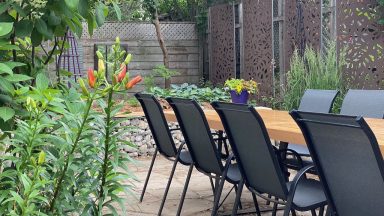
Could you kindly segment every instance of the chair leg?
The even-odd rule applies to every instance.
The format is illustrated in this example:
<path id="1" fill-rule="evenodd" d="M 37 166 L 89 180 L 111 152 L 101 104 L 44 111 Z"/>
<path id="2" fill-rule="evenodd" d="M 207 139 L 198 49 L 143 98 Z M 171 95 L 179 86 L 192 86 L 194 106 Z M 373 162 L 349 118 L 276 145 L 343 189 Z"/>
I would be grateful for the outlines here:
<path id="1" fill-rule="evenodd" d="M 147 186 L 149 180 L 153 167 L 157 154 L 158 151 L 156 147 L 153 157 L 152 158 L 152 159 L 149 170 L 147 174 L 143 189 L 140 197 L 140 202 L 144 201 L 143 200 L 143 199 Z"/>
<path id="2" fill-rule="evenodd" d="M 261 214 L 258 203 L 256 195 L 253 193 L 252 192 L 252 196 L 254 203 L 255 207 L 257 216 L 261 216 Z"/>
<path id="3" fill-rule="evenodd" d="M 311 211 L 311 215 L 313 216 L 317 216 L 316 212 L 313 208 Z"/>
<path id="4" fill-rule="evenodd" d="M 277 204 L 278 198 L 275 198 L 276 202 L 274 202 L 272 214 L 272 216 L 276 216 L 277 212 L 278 202 Z"/>
<path id="5" fill-rule="evenodd" d="M 268 200 L 266 201 L 266 205 L 270 205 L 271 202 Z M 268 198 L 271 199 L 273 197 L 269 194 L 268 193 Z"/>
<path id="6" fill-rule="evenodd" d="M 239 209 L 242 209 L 242 204 L 240 199 L 238 205 L 239 205 Z M 239 190 L 237 185 L 234 185 L 235 192 L 237 193 L 238 189 Z M 241 188 L 241 190 L 242 190 L 242 189 Z M 240 191 L 240 193 L 241 193 L 241 192 Z"/>
<path id="7" fill-rule="evenodd" d="M 209 176 L 211 187 L 214 194 L 215 191 L 215 185 L 214 184 L 211 176 Z"/>
<path id="8" fill-rule="evenodd" d="M 242 191 L 244 183 L 242 179 L 239 183 L 239 185 L 237 189 L 236 194 L 235 202 L 233 206 L 232 213 L 231 215 L 233 216 L 237 215 L 237 211 L 239 207 Z"/>
<path id="9" fill-rule="evenodd" d="M 293 209 L 291 209 L 292 216 L 296 216 L 296 211 Z"/>
<path id="10" fill-rule="evenodd" d="M 222 177 L 218 177 L 219 179 L 220 180 L 218 185 L 216 185 L 215 190 L 214 204 L 211 215 L 214 216 L 218 215 L 217 214 L 218 208 L 220 201 L 220 199 L 222 191 L 225 181 L 225 176 Z"/>
<path id="11" fill-rule="evenodd" d="M 320 208 L 319 211 L 319 216 L 324 216 L 324 206 Z"/>
<path id="12" fill-rule="evenodd" d="M 161 216 L 162 210 L 164 206 L 165 201 L 170 187 L 173 177 L 178 161 L 179 154 L 178 156 L 177 154 L 177 157 L 175 159 L 171 173 L 166 187 L 165 193 L 164 193 L 162 201 L 160 207 L 158 214 L 158 216 Z"/>
<path id="13" fill-rule="evenodd" d="M 175 215 L 179 216 L 181 213 L 185 197 L 188 187 L 190 179 L 193 169 L 193 164 L 191 164 L 189 168 L 189 169 L 186 180 L 181 198 L 177 212 L 177 214 Z"/>

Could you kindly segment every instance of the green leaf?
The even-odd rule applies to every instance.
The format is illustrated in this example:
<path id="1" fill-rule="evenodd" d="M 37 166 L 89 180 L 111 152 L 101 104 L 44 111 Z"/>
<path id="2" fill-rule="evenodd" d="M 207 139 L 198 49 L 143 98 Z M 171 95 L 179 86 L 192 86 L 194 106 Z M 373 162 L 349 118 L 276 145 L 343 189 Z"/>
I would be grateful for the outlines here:
<path id="1" fill-rule="evenodd" d="M 3 36 L 7 35 L 8 34 L 12 31 L 13 25 L 13 23 L 11 22 L 0 22 L 0 37 Z"/>
<path id="2" fill-rule="evenodd" d="M 65 0 L 66 5 L 71 9 L 74 10 L 78 7 L 79 1 L 80 0 Z"/>
<path id="3" fill-rule="evenodd" d="M 80 0 L 78 6 L 78 10 L 80 15 L 84 18 L 88 18 L 89 12 L 89 5 L 88 0 Z"/>
<path id="4" fill-rule="evenodd" d="M 32 32 L 31 37 L 32 45 L 36 47 L 40 45 L 42 41 L 43 37 L 42 34 L 39 33 L 36 27 L 35 27 Z"/>
<path id="5" fill-rule="evenodd" d="M 20 50 L 20 48 L 18 46 L 10 44 L 10 42 L 8 41 L 0 40 L 0 50 Z"/>
<path id="6" fill-rule="evenodd" d="M 48 88 L 50 80 L 49 82 L 49 80 L 45 74 L 41 73 L 37 75 L 36 80 L 36 87 L 40 90 L 44 90 Z"/>
<path id="7" fill-rule="evenodd" d="M 8 65 L 4 63 L 0 63 L 0 74 L 2 73 L 13 74 L 12 67 L 11 69 Z"/>
<path id="8" fill-rule="evenodd" d="M 12 118 L 15 114 L 15 112 L 12 108 L 6 107 L 0 107 L 0 118 L 2 118 L 5 122 Z"/>
<path id="9" fill-rule="evenodd" d="M 17 82 L 26 81 L 32 79 L 32 77 L 22 74 L 15 74 L 11 75 L 5 76 L 5 79 L 11 82 Z"/>
<path id="10" fill-rule="evenodd" d="M 119 5 L 115 2 L 113 0 L 112 5 L 113 3 L 113 7 L 116 13 L 116 15 L 119 21 L 121 21 L 121 11 Z"/>
<path id="11" fill-rule="evenodd" d="M 15 10 L 19 15 L 21 17 L 27 17 L 27 12 L 25 12 L 23 8 L 17 3 L 12 5 L 13 9 L 15 9 Z"/>
<path id="12" fill-rule="evenodd" d="M 99 27 L 103 25 L 105 21 L 105 17 L 106 17 L 104 12 L 106 7 L 103 3 L 99 3 L 96 7 L 95 12 L 96 20 L 97 24 Z"/>
<path id="13" fill-rule="evenodd" d="M 48 31 L 46 22 L 42 19 L 41 18 L 37 20 L 36 19 L 35 26 L 38 32 L 44 35 L 47 34 L 47 30 Z"/>
<path id="14" fill-rule="evenodd" d="M 13 198 L 18 204 L 20 206 L 22 206 L 23 202 L 23 200 L 20 195 L 13 191 L 10 191 L 11 194 Z"/>
<path id="15" fill-rule="evenodd" d="M 21 20 L 21 21 L 16 23 L 15 26 L 15 33 L 17 37 L 26 37 L 31 35 L 33 28 L 33 23 L 29 20 Z"/>
<path id="16" fill-rule="evenodd" d="M 14 91 L 14 87 L 11 82 L 10 82 L 2 77 L 0 77 L 0 90 L 4 92 L 9 93 L 13 95 Z"/>
<path id="17" fill-rule="evenodd" d="M 58 15 L 57 17 L 54 11 L 51 11 L 49 16 L 48 17 L 48 25 L 55 26 L 59 25 L 61 23 L 61 19 Z"/>
<path id="18" fill-rule="evenodd" d="M 4 62 L 4 64 L 5 64 L 12 69 L 16 68 L 14 67 L 19 67 L 27 65 L 25 63 L 17 62 L 9 61 L 11 62 Z"/>
<path id="19" fill-rule="evenodd" d="M 11 3 L 12 2 L 1 2 L 0 5 L 0 14 L 1 14 L 8 10 L 8 8 Z"/>

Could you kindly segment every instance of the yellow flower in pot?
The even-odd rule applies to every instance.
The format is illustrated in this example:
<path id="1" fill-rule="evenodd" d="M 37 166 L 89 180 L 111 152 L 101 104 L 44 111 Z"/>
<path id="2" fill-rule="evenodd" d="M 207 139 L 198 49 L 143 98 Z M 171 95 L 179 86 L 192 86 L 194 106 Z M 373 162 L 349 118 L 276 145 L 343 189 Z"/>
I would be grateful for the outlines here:
<path id="1" fill-rule="evenodd" d="M 229 90 L 231 95 L 232 101 L 234 103 L 246 104 L 248 100 L 249 96 L 249 94 L 256 94 L 258 90 L 258 86 L 256 82 L 253 80 L 235 79 L 231 78 L 231 79 L 226 80 L 225 85 L 224 83 L 225 88 Z"/>

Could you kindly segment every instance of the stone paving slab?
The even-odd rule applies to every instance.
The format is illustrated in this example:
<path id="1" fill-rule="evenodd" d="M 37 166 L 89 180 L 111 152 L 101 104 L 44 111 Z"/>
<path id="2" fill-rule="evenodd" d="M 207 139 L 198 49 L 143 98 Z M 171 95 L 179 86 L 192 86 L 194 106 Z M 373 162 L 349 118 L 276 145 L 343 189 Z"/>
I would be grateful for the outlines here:
<path id="1" fill-rule="evenodd" d="M 135 182 L 136 187 L 135 191 L 136 197 L 127 197 L 126 213 L 121 212 L 122 215 L 152 216 L 157 214 L 165 189 L 172 166 L 172 162 L 159 155 L 156 160 L 143 202 L 139 203 L 139 198 L 151 160 L 151 157 L 141 157 L 138 161 L 138 165 L 130 165 L 132 172 L 136 175 L 140 182 Z M 213 195 L 209 179 L 207 176 L 200 173 L 194 169 L 191 179 L 181 215 L 186 216 L 209 215 L 213 204 Z M 163 210 L 162 215 L 167 216 L 175 215 L 177 210 L 178 205 L 185 180 L 188 171 L 188 167 L 178 164 L 166 202 Z M 244 209 L 254 209 L 251 195 L 245 187 L 241 199 Z M 221 208 L 219 212 L 231 212 L 236 192 L 232 191 Z M 226 194 L 231 188 L 231 184 L 226 183 L 222 194 Z M 261 208 L 269 208 L 265 204 L 265 200 L 258 199 Z M 309 216 L 311 212 L 297 212 L 297 216 Z M 273 215 L 271 213 L 262 213 L 263 216 Z M 283 211 L 278 211 L 278 216 L 283 215 Z"/>

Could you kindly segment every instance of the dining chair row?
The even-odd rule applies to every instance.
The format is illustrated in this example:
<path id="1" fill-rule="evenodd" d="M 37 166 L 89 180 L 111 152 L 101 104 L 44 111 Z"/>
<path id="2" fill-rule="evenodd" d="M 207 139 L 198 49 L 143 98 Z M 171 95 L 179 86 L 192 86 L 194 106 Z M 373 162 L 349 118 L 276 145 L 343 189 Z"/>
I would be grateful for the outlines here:
<path id="1" fill-rule="evenodd" d="M 212 105 L 219 114 L 226 132 L 233 154 L 224 161 L 211 133 L 203 111 L 196 101 L 184 99 L 171 98 L 167 99 L 174 111 L 185 139 L 186 149 L 183 143 L 177 151 L 160 105 L 152 95 L 136 94 L 142 106 L 153 134 L 158 151 L 167 158 L 171 158 L 175 160 L 158 215 L 162 215 L 163 208 L 176 166 L 178 162 L 189 166 L 189 170 L 176 215 L 180 215 L 193 168 L 209 176 L 214 194 L 214 202 L 211 215 L 216 215 L 220 205 L 220 200 L 224 183 L 229 182 L 235 186 L 236 196 L 233 206 L 232 215 L 236 215 L 240 204 L 240 199 L 244 184 L 252 194 L 257 215 L 261 215 L 256 196 L 275 203 L 285 205 L 284 216 L 290 215 L 295 215 L 295 210 L 302 211 L 311 211 L 312 215 L 316 215 L 315 209 L 319 208 L 319 214 L 323 215 L 325 205 L 329 204 L 326 215 L 378 215 L 384 211 L 382 203 L 384 199 L 384 171 L 383 160 L 376 140 L 363 118 L 343 115 L 321 114 L 312 112 L 294 111 L 291 114 L 302 130 L 309 148 L 309 155 L 313 157 L 315 167 L 312 163 L 299 170 L 293 181 L 287 181 L 282 163 L 281 152 L 272 145 L 263 121 L 255 109 L 246 105 L 231 104 L 214 102 Z M 307 178 L 306 173 L 314 169 L 319 173 L 320 181 Z M 143 197 L 156 155 L 152 160 L 141 198 Z M 304 98 L 318 90 L 308 90 L 303 98 L 301 107 L 307 107 Z M 174 146 L 170 147 L 163 147 L 158 143 Z M 325 105 L 319 103 L 318 108 Z M 168 153 L 164 149 L 172 149 Z M 367 184 L 366 179 L 373 183 Z M 347 102 L 345 97 L 343 104 Z M 215 178 L 215 184 L 211 181 Z"/>
<path id="2" fill-rule="evenodd" d="M 142 106 L 154 137 L 157 148 L 156 152 L 158 151 L 168 159 L 173 159 L 174 163 L 159 210 L 158 215 L 161 215 L 176 166 L 178 162 L 190 166 L 176 215 L 180 215 L 191 175 L 193 167 L 212 178 L 216 180 L 213 185 L 214 195 L 214 204 L 212 210 L 212 215 L 216 215 L 221 204 L 225 199 L 220 202 L 223 187 L 225 182 L 229 182 L 234 186 L 237 198 L 241 196 L 242 189 L 245 182 L 234 156 L 230 156 L 223 161 L 219 150 L 213 138 L 208 124 L 203 111 L 196 101 L 183 99 L 171 98 L 167 99 L 169 103 L 174 110 L 186 143 L 188 150 L 184 150 L 182 144 L 177 151 L 160 105 L 156 99 L 151 95 L 141 94 L 136 94 L 136 98 L 138 99 Z M 294 210 L 305 211 L 310 210 L 314 211 L 317 208 L 321 208 L 321 212 L 326 203 L 325 196 L 322 191 L 319 182 L 308 180 L 292 183 L 286 183 L 284 176 L 283 170 L 279 163 L 278 154 L 274 154 L 278 150 L 269 145 L 274 150 L 269 160 L 273 162 L 269 168 L 264 167 L 260 169 L 276 169 L 276 173 L 271 176 L 265 176 L 264 183 L 267 184 L 271 182 L 271 178 L 275 177 L 274 181 L 282 186 L 282 191 L 266 190 L 251 191 L 257 214 L 260 215 L 260 210 L 257 201 L 256 195 L 260 195 L 268 200 L 276 203 L 274 211 L 278 204 L 285 204 L 284 200 L 296 193 L 296 199 L 291 201 L 291 205 L 286 206 L 288 210 L 295 214 Z M 140 202 L 142 200 L 154 162 L 156 155 L 152 160 L 141 197 Z M 233 207 L 234 216 L 241 204 L 238 198 Z M 312 201 L 308 202 L 302 201 L 311 196 Z M 291 184 L 295 185 L 295 189 L 291 189 Z M 300 175 L 300 180 L 305 172 Z M 273 184 L 269 188 L 274 189 Z M 258 175 L 264 176 L 263 172 Z M 313 184 L 315 186 L 308 190 Z M 272 200 L 270 196 L 276 197 Z M 266 155 L 265 151 L 262 155 Z"/>

